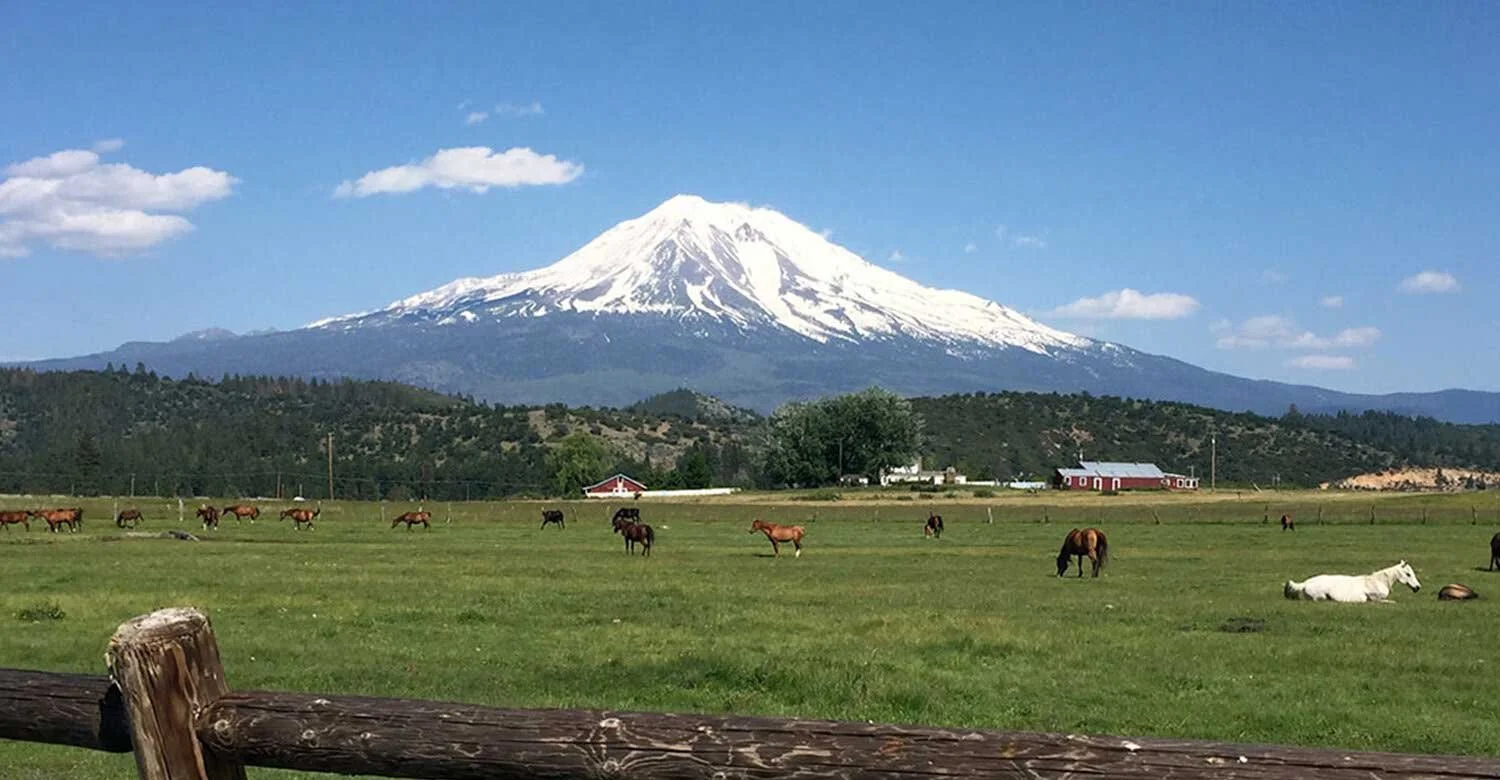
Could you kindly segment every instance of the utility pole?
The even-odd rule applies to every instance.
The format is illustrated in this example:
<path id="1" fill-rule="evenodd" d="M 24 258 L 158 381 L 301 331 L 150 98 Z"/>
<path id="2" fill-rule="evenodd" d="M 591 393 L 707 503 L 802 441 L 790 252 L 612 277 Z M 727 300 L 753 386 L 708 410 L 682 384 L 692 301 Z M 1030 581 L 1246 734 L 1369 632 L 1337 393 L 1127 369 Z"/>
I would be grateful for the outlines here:
<path id="1" fill-rule="evenodd" d="M 1211 492 L 1216 492 L 1216 434 L 1211 434 Z"/>
<path id="2" fill-rule="evenodd" d="M 327 436 L 328 470 L 328 497 L 330 501 L 333 500 L 334 472 L 333 471 L 334 455 L 333 446 L 333 435 L 330 431 Z"/>

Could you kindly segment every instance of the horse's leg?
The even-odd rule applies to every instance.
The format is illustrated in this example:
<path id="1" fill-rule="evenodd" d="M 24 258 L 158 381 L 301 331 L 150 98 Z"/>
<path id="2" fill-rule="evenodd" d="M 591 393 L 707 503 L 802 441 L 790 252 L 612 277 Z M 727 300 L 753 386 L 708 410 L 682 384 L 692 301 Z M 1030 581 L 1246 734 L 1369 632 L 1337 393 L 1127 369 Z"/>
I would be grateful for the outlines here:
<path id="1" fill-rule="evenodd" d="M 779 558 L 779 543 L 774 539 L 770 539 L 773 546 L 774 557 Z"/>
<path id="2" fill-rule="evenodd" d="M 793 539 L 795 550 L 794 558 L 800 558 L 800 554 L 802 550 L 802 545 L 800 540 Z"/>

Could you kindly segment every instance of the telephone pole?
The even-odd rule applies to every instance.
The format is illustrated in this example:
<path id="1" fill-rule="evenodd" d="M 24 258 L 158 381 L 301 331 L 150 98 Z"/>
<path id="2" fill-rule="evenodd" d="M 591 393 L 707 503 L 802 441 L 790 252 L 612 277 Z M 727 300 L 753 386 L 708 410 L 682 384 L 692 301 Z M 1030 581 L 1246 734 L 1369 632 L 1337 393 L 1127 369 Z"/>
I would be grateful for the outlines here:
<path id="1" fill-rule="evenodd" d="M 1216 492 L 1216 434 L 1211 434 L 1211 492 Z"/>
<path id="2" fill-rule="evenodd" d="M 328 497 L 330 501 L 333 500 L 334 479 L 333 465 L 334 461 L 333 435 L 330 431 L 327 436 L 328 470 Z"/>

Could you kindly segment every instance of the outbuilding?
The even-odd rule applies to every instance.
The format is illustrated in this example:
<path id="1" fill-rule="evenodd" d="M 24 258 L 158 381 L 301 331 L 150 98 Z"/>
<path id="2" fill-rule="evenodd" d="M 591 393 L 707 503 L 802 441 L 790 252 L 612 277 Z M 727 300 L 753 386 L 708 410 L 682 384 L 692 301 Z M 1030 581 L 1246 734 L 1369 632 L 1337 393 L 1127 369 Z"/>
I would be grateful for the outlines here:
<path id="1" fill-rule="evenodd" d="M 584 498 L 625 498 L 634 497 L 646 492 L 647 487 L 638 481 L 621 473 L 610 477 L 596 484 L 583 488 Z"/>

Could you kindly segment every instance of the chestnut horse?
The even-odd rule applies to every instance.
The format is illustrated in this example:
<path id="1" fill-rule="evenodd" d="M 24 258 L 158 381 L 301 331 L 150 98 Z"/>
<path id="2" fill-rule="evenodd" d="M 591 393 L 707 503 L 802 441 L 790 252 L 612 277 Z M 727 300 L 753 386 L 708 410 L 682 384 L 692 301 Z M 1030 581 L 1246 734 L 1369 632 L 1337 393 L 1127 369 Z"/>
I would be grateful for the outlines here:
<path id="1" fill-rule="evenodd" d="M 29 521 L 34 512 L 27 510 L 9 510 L 7 511 L 0 511 L 0 526 L 4 526 L 5 530 L 9 531 L 10 526 L 14 524 L 24 524 L 25 530 L 29 532 L 30 525 Z"/>
<path id="2" fill-rule="evenodd" d="M 1500 533 L 1496 533 L 1492 538 L 1490 544 L 1492 557 L 1489 570 L 1493 571 L 1500 568 Z"/>
<path id="3" fill-rule="evenodd" d="M 41 510 L 32 514 L 47 521 L 50 532 L 56 533 L 60 527 L 66 525 L 72 533 L 81 530 L 83 511 L 79 508 L 68 508 L 64 509 Z"/>
<path id="4" fill-rule="evenodd" d="M 805 529 L 801 526 L 786 526 L 754 519 L 748 533 L 763 532 L 772 545 L 775 556 L 779 558 L 779 548 L 781 543 L 791 542 L 795 548 L 795 557 L 800 557 Z"/>
<path id="5" fill-rule="evenodd" d="M 556 524 L 561 528 L 565 529 L 565 520 L 563 511 L 554 509 L 541 509 L 542 521 L 540 528 L 543 529 L 549 524 Z"/>
<path id="6" fill-rule="evenodd" d="M 127 509 L 119 512 L 116 519 L 117 527 L 122 528 L 133 528 L 137 525 L 143 523 L 143 516 L 139 509 Z"/>
<path id="7" fill-rule="evenodd" d="M 1290 515 L 1286 514 L 1283 514 L 1280 521 L 1281 525 L 1283 531 L 1295 530 L 1294 522 Z"/>
<path id="8" fill-rule="evenodd" d="M 633 552 L 634 544 L 639 543 L 643 546 L 642 556 L 649 556 L 654 543 L 654 529 L 648 525 L 618 518 L 613 521 L 614 533 L 619 533 L 623 537 L 627 553 Z"/>
<path id="9" fill-rule="evenodd" d="M 1083 559 L 1085 555 L 1092 563 L 1092 577 L 1098 577 L 1100 570 L 1106 562 L 1108 553 L 1108 544 L 1104 533 L 1097 528 L 1075 529 L 1068 532 L 1057 558 L 1057 570 L 1060 577 L 1065 575 L 1075 555 L 1078 559 L 1079 578 L 1083 576 Z"/>
<path id="10" fill-rule="evenodd" d="M 254 505 L 236 504 L 222 510 L 222 516 L 234 515 L 237 521 L 241 520 L 245 518 L 249 518 L 252 524 L 260 515 L 260 509 Z"/>
<path id="11" fill-rule="evenodd" d="M 940 538 L 944 529 L 943 520 L 941 516 L 934 513 L 930 515 L 926 522 L 923 531 L 924 538 L 929 537 Z"/>
<path id="12" fill-rule="evenodd" d="M 431 513 L 426 511 L 422 511 L 419 507 L 419 511 L 407 512 L 397 517 L 392 521 L 391 528 L 394 528 L 401 523 L 406 523 L 407 530 L 410 531 L 414 525 L 419 524 L 423 525 L 427 530 L 430 530 L 430 523 Z"/>
<path id="13" fill-rule="evenodd" d="M 309 530 L 313 530 L 314 526 L 313 521 L 320 513 L 321 509 L 320 506 L 314 510 L 308 510 L 304 508 L 291 508 L 281 511 L 279 519 L 284 519 L 291 518 L 294 522 L 294 526 L 295 530 L 301 530 L 302 525 L 305 523 Z"/>
<path id="14" fill-rule="evenodd" d="M 220 511 L 215 507 L 207 505 L 200 505 L 196 512 L 196 516 L 201 519 L 204 530 L 218 527 L 220 518 Z"/>

